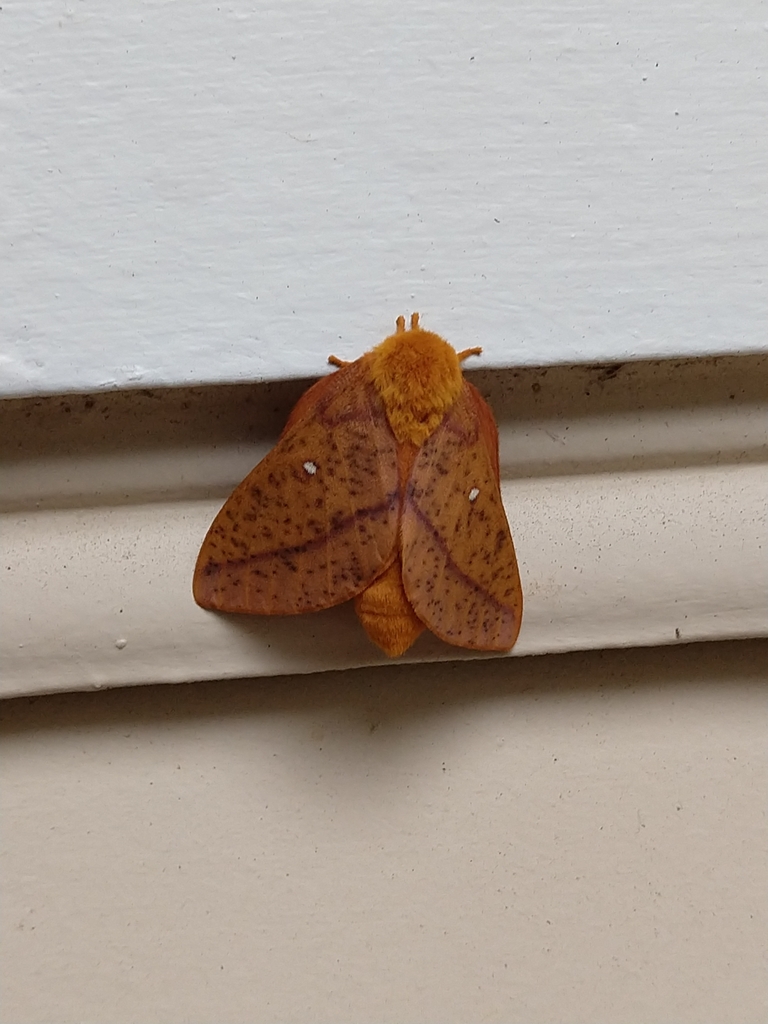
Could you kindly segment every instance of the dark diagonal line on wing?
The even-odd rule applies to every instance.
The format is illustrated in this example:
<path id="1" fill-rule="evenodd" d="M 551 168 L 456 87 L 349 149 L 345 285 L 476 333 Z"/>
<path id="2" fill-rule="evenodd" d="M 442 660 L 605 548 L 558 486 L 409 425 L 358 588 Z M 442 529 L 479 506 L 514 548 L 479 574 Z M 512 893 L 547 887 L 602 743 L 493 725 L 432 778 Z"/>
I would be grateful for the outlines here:
<path id="1" fill-rule="evenodd" d="M 508 613 L 515 611 L 509 606 L 503 604 L 488 591 L 465 573 L 458 567 L 450 555 L 448 546 L 427 516 L 412 501 L 407 504 L 413 512 L 421 525 L 430 535 L 443 554 L 446 564 L 455 575 L 465 584 L 488 601 L 500 611 Z"/>
<path id="2" fill-rule="evenodd" d="M 328 543 L 329 538 L 347 529 L 359 520 L 369 520 L 395 509 L 399 501 L 399 491 L 395 490 L 389 493 L 382 503 L 361 509 L 350 515 L 336 521 L 329 530 L 318 537 L 300 544 L 287 547 L 281 547 L 237 559 L 209 562 L 203 571 L 205 575 L 210 576 L 226 568 L 238 568 L 278 557 L 282 559 L 320 549 Z"/>

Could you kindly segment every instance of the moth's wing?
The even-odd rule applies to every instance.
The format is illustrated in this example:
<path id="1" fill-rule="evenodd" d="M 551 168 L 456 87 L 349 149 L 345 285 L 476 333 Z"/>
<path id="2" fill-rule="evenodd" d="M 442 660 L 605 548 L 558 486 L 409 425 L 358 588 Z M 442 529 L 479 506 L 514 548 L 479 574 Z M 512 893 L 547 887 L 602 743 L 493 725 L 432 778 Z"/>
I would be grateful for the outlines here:
<path id="1" fill-rule="evenodd" d="M 213 522 L 200 550 L 193 580 L 194 599 L 204 608 L 255 614 L 296 614 L 333 606 L 356 596 L 392 561 L 396 549 L 399 496 L 396 444 L 380 399 L 369 378 L 365 356 L 317 383 L 301 400 L 277 444 L 234 491 Z"/>
<path id="2" fill-rule="evenodd" d="M 417 615 L 438 637 L 454 645 L 479 650 L 507 650 L 513 646 L 519 631 L 522 615 L 522 592 L 513 543 L 500 492 L 497 429 L 490 409 L 475 388 L 465 381 L 459 399 L 416 455 L 405 496 L 401 527 L 403 581 L 406 594 Z"/>

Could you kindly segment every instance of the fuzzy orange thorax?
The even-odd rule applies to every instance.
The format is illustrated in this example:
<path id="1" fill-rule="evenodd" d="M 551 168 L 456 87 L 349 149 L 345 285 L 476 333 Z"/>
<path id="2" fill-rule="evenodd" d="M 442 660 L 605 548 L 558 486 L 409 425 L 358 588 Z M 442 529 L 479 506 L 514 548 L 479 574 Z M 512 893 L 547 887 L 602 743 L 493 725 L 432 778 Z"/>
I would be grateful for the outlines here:
<path id="1" fill-rule="evenodd" d="M 421 445 L 439 425 L 445 414 L 455 403 L 461 391 L 463 381 L 459 356 L 452 346 L 437 334 L 422 330 L 418 325 L 418 315 L 413 315 L 410 330 L 405 330 L 402 318 L 398 321 L 398 331 L 387 338 L 370 353 L 372 380 L 383 401 L 391 429 L 398 441 Z"/>

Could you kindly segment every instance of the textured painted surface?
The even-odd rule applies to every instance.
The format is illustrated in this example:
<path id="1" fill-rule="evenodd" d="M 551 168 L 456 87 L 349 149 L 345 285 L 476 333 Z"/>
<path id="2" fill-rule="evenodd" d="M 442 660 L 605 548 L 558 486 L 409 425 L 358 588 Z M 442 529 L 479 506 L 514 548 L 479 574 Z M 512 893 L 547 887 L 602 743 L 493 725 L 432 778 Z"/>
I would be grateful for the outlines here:
<path id="1" fill-rule="evenodd" d="M 768 999 L 766 955 L 768 641 L 434 666 L 409 666 L 308 677 L 149 688 L 5 702 L 0 750 L 3 900 L 0 906 L 3 1020 L 18 1024 L 262 1022 L 488 1024 L 764 1024 Z"/>
<path id="2" fill-rule="evenodd" d="M 192 570 L 200 543 L 219 502 L 173 502 L 27 512 L 0 516 L 3 542 L 0 651 L 3 667 L 0 694 L 7 696 L 83 686 L 96 687 L 326 670 L 381 663 L 385 658 L 367 638 L 350 605 L 302 616 L 276 617 L 220 615 L 197 608 L 191 596 Z M 726 466 L 504 482 L 502 491 L 520 562 L 525 611 L 514 655 L 768 635 L 767 477 L 763 466 Z M 419 661 L 455 659 L 469 654 L 424 634 L 405 657 Z"/>
<path id="3" fill-rule="evenodd" d="M 81 686 L 107 686 L 338 669 L 381 661 L 349 607 L 285 619 L 218 615 L 195 607 L 191 591 L 193 566 L 205 532 L 228 493 L 268 450 L 302 390 L 299 381 L 270 384 L 28 399 L 0 403 L 1 693 L 7 695 Z M 766 394 L 768 355 L 754 355 L 607 367 L 498 370 L 478 375 L 499 419 L 502 491 L 520 564 L 526 608 L 517 654 L 768 635 L 768 472 L 768 410 Z M 453 658 L 462 653 L 424 636 L 408 656 L 420 661 Z"/>
<path id="4" fill-rule="evenodd" d="M 353 358 L 387 334 L 396 315 L 414 309 L 459 347 L 482 343 L 488 364 L 545 363 L 765 348 L 768 328 L 764 297 L 768 224 L 764 187 L 768 165 L 768 38 L 764 3 L 667 3 L 657 0 L 629 9 L 604 0 L 591 4 L 408 3 L 391 0 L 332 6 L 312 0 L 258 5 L 162 4 L 66 4 L 56 0 L 9 0 L 0 11 L 3 52 L 0 116 L 3 131 L 0 350 L 0 394 L 320 374 L 329 351 Z"/>

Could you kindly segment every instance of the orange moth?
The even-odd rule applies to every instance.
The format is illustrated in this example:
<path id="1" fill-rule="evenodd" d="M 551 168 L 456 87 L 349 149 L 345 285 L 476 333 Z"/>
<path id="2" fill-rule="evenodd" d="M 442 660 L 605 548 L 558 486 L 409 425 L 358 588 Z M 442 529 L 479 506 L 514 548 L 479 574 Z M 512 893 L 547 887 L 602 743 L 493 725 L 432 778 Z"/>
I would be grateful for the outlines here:
<path id="1" fill-rule="evenodd" d="M 505 651 L 514 645 L 521 623 L 522 593 L 514 549 L 500 493 L 498 435 L 493 415 L 478 391 L 462 377 L 461 362 L 481 349 L 458 351 L 436 334 L 423 330 L 414 312 L 409 330 L 400 316 L 395 333 L 353 363 L 329 357 L 338 370 L 313 385 L 296 404 L 278 442 L 230 496 L 212 524 L 199 552 L 193 583 L 194 600 L 203 608 L 238 613 L 287 616 L 327 608 L 354 598 L 358 617 L 370 638 L 391 658 L 403 654 L 426 627 L 449 644 L 484 651 Z"/>

